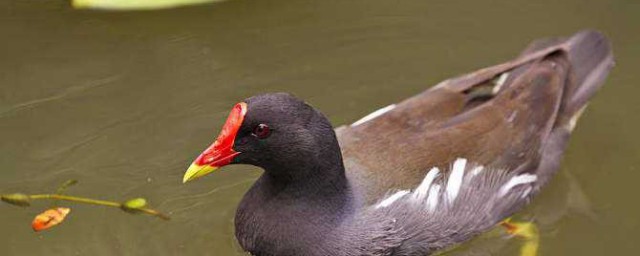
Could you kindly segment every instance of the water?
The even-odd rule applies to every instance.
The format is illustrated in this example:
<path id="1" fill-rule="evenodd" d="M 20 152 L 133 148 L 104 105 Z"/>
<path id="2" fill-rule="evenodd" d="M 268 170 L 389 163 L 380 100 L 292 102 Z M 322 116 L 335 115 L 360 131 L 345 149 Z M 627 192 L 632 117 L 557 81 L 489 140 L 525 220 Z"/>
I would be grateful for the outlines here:
<path id="1" fill-rule="evenodd" d="M 446 78 L 512 58 L 533 38 L 570 34 L 582 28 L 597 28 L 610 36 L 618 63 L 604 88 L 593 101 L 574 134 L 559 175 L 519 218 L 538 220 L 542 234 L 541 255 L 632 255 L 639 246 L 640 210 L 637 198 L 640 175 L 640 138 L 636 134 L 640 128 L 637 68 L 640 64 L 640 2 L 628 0 L 606 1 L 510 1 L 501 5 L 491 1 L 388 1 L 378 0 L 344 1 L 231 1 L 217 4 L 161 11 L 120 13 L 71 10 L 66 1 L 1 1 L 0 7 L 0 194 L 18 191 L 33 193 L 50 192 L 67 179 L 80 180 L 68 193 L 117 201 L 139 196 L 147 197 L 153 206 L 172 215 L 170 223 L 153 218 L 124 214 L 115 209 L 75 205 L 66 223 L 42 234 L 30 230 L 29 222 L 47 203 L 24 209 L 0 204 L 0 255 L 242 255 L 233 237 L 233 217 L 237 203 L 261 170 L 247 166 L 235 166 L 188 185 L 181 184 L 182 174 L 195 156 L 213 140 L 232 105 L 248 96 L 269 91 L 286 91 L 296 94 L 324 112 L 335 125 L 351 122 L 371 111 L 417 93 Z M 466 255 L 515 255 L 520 241 L 487 235 L 456 253 Z"/>

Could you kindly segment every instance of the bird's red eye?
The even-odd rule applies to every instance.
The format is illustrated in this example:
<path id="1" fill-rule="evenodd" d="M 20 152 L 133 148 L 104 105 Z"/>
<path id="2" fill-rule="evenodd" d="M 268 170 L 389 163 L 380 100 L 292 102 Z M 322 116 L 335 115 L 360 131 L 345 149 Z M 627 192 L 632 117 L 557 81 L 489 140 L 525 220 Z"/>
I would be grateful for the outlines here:
<path id="1" fill-rule="evenodd" d="M 268 137 L 270 135 L 271 131 L 268 125 L 264 124 L 258 124 L 254 129 L 253 133 L 256 137 L 260 139 L 264 139 Z"/>

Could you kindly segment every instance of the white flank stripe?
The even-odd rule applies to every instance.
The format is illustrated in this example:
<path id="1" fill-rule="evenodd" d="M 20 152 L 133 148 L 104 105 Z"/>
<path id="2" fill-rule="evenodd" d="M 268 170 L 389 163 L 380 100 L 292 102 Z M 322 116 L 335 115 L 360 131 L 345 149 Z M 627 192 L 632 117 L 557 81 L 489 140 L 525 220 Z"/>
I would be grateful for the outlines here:
<path id="1" fill-rule="evenodd" d="M 421 201 L 425 199 L 429 191 L 430 186 L 438 175 L 439 174 L 439 170 L 437 167 L 433 167 L 428 173 L 425 177 L 422 182 L 416 189 L 413 193 L 413 199 L 417 201 Z"/>
<path id="2" fill-rule="evenodd" d="M 371 113 L 351 124 L 351 127 L 354 127 L 364 123 L 373 119 L 393 109 L 397 105 L 393 104 L 377 110 Z"/>
<path id="3" fill-rule="evenodd" d="M 498 79 L 495 86 L 493 87 L 492 92 L 494 95 L 498 93 L 506 81 L 509 75 L 509 73 L 507 72 L 503 73 L 502 73 L 500 77 Z"/>
<path id="4" fill-rule="evenodd" d="M 441 186 L 436 184 L 437 185 L 434 185 L 430 188 L 428 197 L 427 198 L 427 203 L 426 208 L 427 206 L 428 211 L 433 212 L 437 206 L 438 205 L 439 191 Z"/>
<path id="5" fill-rule="evenodd" d="M 459 192 L 463 181 L 464 171 L 466 166 L 467 160 L 463 158 L 459 158 L 455 160 L 452 170 L 447 183 L 446 190 L 447 198 L 449 203 L 453 203 Z"/>
<path id="6" fill-rule="evenodd" d="M 386 207 L 390 205 L 396 201 L 409 193 L 409 191 L 407 190 L 401 190 L 403 191 L 399 191 L 388 197 L 374 207 L 377 209 Z"/>
<path id="7" fill-rule="evenodd" d="M 510 179 L 506 184 L 502 186 L 499 192 L 498 196 L 501 197 L 505 196 L 513 187 L 524 184 L 531 183 L 537 180 L 537 175 L 531 174 L 521 174 Z"/>

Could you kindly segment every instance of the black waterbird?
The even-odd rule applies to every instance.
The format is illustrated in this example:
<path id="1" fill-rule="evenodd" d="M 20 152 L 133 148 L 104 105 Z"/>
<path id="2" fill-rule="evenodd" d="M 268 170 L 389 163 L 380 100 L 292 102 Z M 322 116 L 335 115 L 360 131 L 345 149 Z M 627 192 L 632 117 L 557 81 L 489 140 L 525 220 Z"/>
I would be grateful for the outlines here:
<path id="1" fill-rule="evenodd" d="M 609 43 L 601 33 L 584 31 L 567 38 L 544 39 L 535 41 L 516 59 L 448 80 L 402 102 L 384 108 L 350 125 L 334 129 L 323 114 L 304 102 L 288 94 L 280 93 L 260 95 L 248 98 L 234 107 L 217 140 L 195 160 L 184 176 L 185 182 L 204 175 L 226 164 L 250 164 L 263 168 L 264 172 L 244 197 L 238 208 L 235 221 L 237 238 L 244 249 L 254 255 L 300 255 L 309 256 L 332 255 L 425 255 L 462 242 L 490 229 L 525 206 L 558 169 L 568 139 L 588 101 L 603 83 L 614 63 Z"/>

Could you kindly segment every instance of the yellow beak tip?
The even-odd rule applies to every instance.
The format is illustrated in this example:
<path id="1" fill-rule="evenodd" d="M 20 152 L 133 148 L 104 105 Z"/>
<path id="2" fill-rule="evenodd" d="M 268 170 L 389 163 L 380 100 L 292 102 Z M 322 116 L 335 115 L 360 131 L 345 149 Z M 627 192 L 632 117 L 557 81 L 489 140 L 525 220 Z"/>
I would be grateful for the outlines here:
<path id="1" fill-rule="evenodd" d="M 185 183 L 204 176 L 216 170 L 218 168 L 213 166 L 205 165 L 201 166 L 194 163 L 192 163 L 188 169 L 184 174 L 182 182 Z"/>

